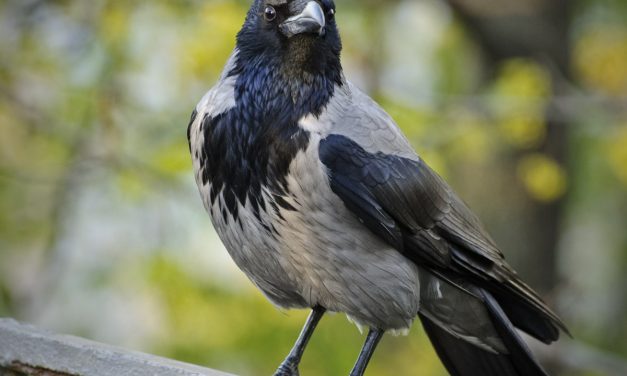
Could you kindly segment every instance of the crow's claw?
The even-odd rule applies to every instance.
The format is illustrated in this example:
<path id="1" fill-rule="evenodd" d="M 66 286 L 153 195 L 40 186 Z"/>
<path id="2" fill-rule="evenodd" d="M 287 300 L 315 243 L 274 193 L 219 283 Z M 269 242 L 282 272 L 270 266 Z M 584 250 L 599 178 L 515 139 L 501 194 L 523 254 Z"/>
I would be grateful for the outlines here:
<path id="1" fill-rule="evenodd" d="M 299 371 L 297 365 L 288 363 L 284 363 L 279 366 L 279 367 L 275 373 L 274 376 L 299 376 Z"/>

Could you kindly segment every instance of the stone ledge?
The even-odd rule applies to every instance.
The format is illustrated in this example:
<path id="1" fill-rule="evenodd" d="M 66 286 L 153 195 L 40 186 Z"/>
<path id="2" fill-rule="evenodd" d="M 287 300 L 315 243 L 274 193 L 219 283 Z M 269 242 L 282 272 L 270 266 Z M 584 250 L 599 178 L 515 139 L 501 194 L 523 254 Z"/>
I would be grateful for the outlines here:
<path id="1" fill-rule="evenodd" d="M 76 337 L 51 333 L 10 319 L 0 319 L 0 375 L 7 376 L 69 376 L 149 376 L 162 375 L 185 376 L 229 376 L 229 374 L 214 370 L 151 355 L 122 349 Z"/>

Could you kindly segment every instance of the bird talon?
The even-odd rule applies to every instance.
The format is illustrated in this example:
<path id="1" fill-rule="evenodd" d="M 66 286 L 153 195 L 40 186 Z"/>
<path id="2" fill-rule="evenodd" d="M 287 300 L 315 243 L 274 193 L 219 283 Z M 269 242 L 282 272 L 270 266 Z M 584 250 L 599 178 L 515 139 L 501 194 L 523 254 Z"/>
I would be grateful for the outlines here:
<path id="1" fill-rule="evenodd" d="M 293 364 L 281 364 L 275 373 L 274 376 L 299 376 L 299 371 L 297 366 Z"/>

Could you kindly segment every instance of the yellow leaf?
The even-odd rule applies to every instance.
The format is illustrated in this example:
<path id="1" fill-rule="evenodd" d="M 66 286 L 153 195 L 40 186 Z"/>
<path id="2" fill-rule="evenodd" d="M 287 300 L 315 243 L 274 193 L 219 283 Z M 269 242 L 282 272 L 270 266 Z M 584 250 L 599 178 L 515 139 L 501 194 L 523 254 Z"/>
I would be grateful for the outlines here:
<path id="1" fill-rule="evenodd" d="M 101 19 L 101 31 L 103 39 L 110 43 L 114 44 L 123 40 L 127 37 L 129 21 L 129 14 L 130 10 L 125 7 L 124 3 L 112 2 L 103 11 Z"/>
<path id="2" fill-rule="evenodd" d="M 502 68 L 493 89 L 495 96 L 494 101 L 495 119 L 498 125 L 501 135 L 506 142 L 519 148 L 528 149 L 538 146 L 545 139 L 546 129 L 544 116 L 548 99 L 552 94 L 551 79 L 548 72 L 538 64 L 529 60 L 519 59 L 512 59 L 505 63 Z"/>
<path id="3" fill-rule="evenodd" d="M 189 171 L 192 167 L 191 159 L 188 152 L 188 147 L 186 142 L 180 142 L 178 143 L 173 143 L 159 149 L 154 157 L 152 164 L 160 171 L 169 174 L 177 174 L 177 173 Z"/>
<path id="4" fill-rule="evenodd" d="M 183 73 L 190 74 L 194 77 L 217 77 L 221 71 L 226 60 L 235 46 L 235 37 L 243 22 L 243 15 L 245 11 L 238 2 L 225 1 L 221 2 L 208 2 L 201 8 L 193 28 L 194 32 L 189 34 L 190 36 L 181 43 L 181 51 L 178 55 L 181 59 L 180 67 Z"/>
<path id="5" fill-rule="evenodd" d="M 574 52 L 574 65 L 577 72 L 588 86 L 592 88 L 613 96 L 622 96 L 627 95 L 627 29 L 622 26 L 613 25 L 605 27 L 597 26 L 584 34 L 576 41 Z"/>
<path id="6" fill-rule="evenodd" d="M 529 149 L 538 146 L 544 140 L 546 133 L 546 127 L 543 117 L 533 113 L 533 111 L 509 114 L 500 119 L 499 128 L 504 139 L 509 143 L 520 148 L 524 148 Z"/>
<path id="7" fill-rule="evenodd" d="M 560 198 L 565 194 L 568 183 L 568 178 L 566 172 L 554 159 L 542 154 L 537 153 L 526 156 L 519 162 L 518 169 L 518 175 L 530 195 L 535 199 L 542 202 L 552 202 Z"/>
<path id="8" fill-rule="evenodd" d="M 503 66 L 498 77 L 494 88 L 497 95 L 505 97 L 522 97 L 534 99 L 535 98 L 540 99 L 549 97 L 552 91 L 550 75 L 539 64 L 530 60 L 520 59 L 513 59 L 506 62 Z"/>
<path id="9" fill-rule="evenodd" d="M 617 132 L 619 133 L 613 136 L 605 149 L 608 158 L 613 171 L 622 183 L 627 186 L 627 123 Z"/>
<path id="10" fill-rule="evenodd" d="M 489 156 L 493 143 L 491 138 L 492 136 L 487 126 L 488 122 L 482 115 L 476 112 L 464 109 L 461 109 L 454 112 L 450 121 L 449 128 L 457 133 L 450 145 L 450 155 L 454 158 L 468 160 L 474 162 L 482 162 Z"/>

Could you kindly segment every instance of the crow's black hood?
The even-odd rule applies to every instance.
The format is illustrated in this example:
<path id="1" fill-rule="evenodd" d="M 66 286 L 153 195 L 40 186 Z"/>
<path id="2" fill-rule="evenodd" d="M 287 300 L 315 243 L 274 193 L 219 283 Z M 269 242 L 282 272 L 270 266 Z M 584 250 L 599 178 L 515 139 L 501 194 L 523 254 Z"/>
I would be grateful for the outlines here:
<path id="1" fill-rule="evenodd" d="M 247 79 L 253 82 L 260 82 L 265 70 L 271 70 L 273 84 L 291 88 L 291 96 L 306 96 L 307 87 L 315 81 L 331 88 L 336 83 L 341 85 L 341 72 L 340 55 L 342 47 L 338 30 L 335 21 L 335 4 L 330 0 L 256 0 L 253 4 L 242 28 L 237 37 L 238 65 L 241 71 L 246 70 Z"/>

